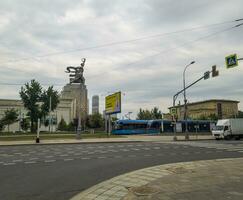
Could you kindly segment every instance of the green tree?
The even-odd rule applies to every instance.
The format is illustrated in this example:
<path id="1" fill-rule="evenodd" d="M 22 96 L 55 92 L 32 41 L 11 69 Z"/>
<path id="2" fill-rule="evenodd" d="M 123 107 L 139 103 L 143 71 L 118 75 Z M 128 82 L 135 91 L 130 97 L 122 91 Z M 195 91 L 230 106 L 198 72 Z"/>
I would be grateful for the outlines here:
<path id="1" fill-rule="evenodd" d="M 158 119 L 162 119 L 162 112 L 156 107 L 155 107 L 150 111 L 147 109 L 144 110 L 140 108 L 140 109 L 137 115 L 137 119 L 140 120 L 147 120 Z"/>
<path id="2" fill-rule="evenodd" d="M 0 131 L 4 131 L 3 130 L 5 127 L 4 122 L 3 124 L 2 120 L 0 120 Z"/>
<path id="3" fill-rule="evenodd" d="M 39 107 L 38 102 L 40 102 L 42 95 L 42 89 L 41 85 L 37 81 L 33 80 L 32 79 L 30 83 L 26 83 L 25 85 L 21 87 L 20 96 L 24 105 L 24 106 L 28 111 L 27 115 L 30 117 L 31 125 L 31 132 L 35 132 L 36 126 L 37 128 L 36 124 L 38 119 L 41 115 L 41 112 Z"/>
<path id="4" fill-rule="evenodd" d="M 151 111 L 152 120 L 153 119 L 162 119 L 162 112 L 156 107 L 154 107 Z"/>
<path id="5" fill-rule="evenodd" d="M 89 124 L 90 128 L 100 128 L 103 126 L 103 122 L 102 115 L 100 113 L 96 113 L 94 114 L 89 116 Z"/>
<path id="6" fill-rule="evenodd" d="M 2 121 L 3 125 L 7 125 L 8 127 L 8 133 L 9 131 L 9 125 L 12 124 L 18 120 L 18 112 L 14 109 L 9 109 L 11 110 L 6 110 L 4 113 L 4 115 L 1 121 Z"/>
<path id="7" fill-rule="evenodd" d="M 146 109 L 147 110 L 144 110 L 140 108 L 140 109 L 137 115 L 137 119 L 140 120 L 148 120 L 152 119 L 152 116 L 150 111 Z"/>
<path id="8" fill-rule="evenodd" d="M 68 129 L 67 124 L 63 118 L 62 118 L 58 125 L 58 130 L 62 131 L 66 131 Z"/>
<path id="9" fill-rule="evenodd" d="M 23 118 L 20 123 L 21 129 L 25 131 L 27 131 L 30 127 L 30 119 L 28 118 Z"/>
<path id="10" fill-rule="evenodd" d="M 51 111 L 52 111 L 56 109 L 59 102 L 59 98 L 58 91 L 54 90 L 52 85 L 51 87 L 50 85 L 47 90 L 44 90 L 41 96 L 41 101 L 43 102 L 41 106 L 41 116 L 45 119 L 48 114 L 50 110 L 50 101 L 51 103 Z"/>

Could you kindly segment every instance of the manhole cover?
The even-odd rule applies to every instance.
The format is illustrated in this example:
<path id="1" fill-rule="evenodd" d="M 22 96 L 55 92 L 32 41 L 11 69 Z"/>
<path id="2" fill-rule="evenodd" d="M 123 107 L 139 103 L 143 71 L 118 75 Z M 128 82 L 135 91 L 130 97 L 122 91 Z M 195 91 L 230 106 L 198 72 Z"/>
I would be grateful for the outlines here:
<path id="1" fill-rule="evenodd" d="M 148 186 L 142 186 L 138 187 L 135 187 L 129 188 L 129 191 L 133 193 L 138 196 L 146 196 L 154 194 L 159 192 L 160 191 L 156 188 Z"/>

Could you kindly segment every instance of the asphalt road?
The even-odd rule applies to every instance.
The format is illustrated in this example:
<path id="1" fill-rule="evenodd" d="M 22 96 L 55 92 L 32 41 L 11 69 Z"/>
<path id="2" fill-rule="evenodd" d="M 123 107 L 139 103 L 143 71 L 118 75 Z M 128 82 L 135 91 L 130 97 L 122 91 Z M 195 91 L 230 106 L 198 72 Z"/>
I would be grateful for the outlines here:
<path id="1" fill-rule="evenodd" d="M 83 190 L 102 181 L 121 174 L 134 170 L 161 164 L 189 161 L 214 159 L 218 158 L 243 157 L 243 141 L 208 141 L 206 142 L 187 142 L 165 143 L 139 142 L 141 143 L 113 143 L 91 144 L 40 145 L 14 146 L 10 146 L 0 147 L 0 199 L 7 200 L 11 200 L 15 199 L 22 200 L 66 200 Z"/>

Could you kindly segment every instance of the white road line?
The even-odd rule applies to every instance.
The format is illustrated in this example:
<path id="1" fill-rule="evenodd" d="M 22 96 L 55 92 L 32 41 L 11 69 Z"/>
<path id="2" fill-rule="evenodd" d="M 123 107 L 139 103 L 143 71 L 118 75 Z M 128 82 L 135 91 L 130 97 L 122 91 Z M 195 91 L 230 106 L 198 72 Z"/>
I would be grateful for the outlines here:
<path id="1" fill-rule="evenodd" d="M 55 156 L 50 155 L 48 156 L 45 156 L 45 158 L 51 158 Z"/>
<path id="2" fill-rule="evenodd" d="M 37 162 L 35 161 L 27 161 L 23 163 L 27 164 L 35 164 Z"/>
<path id="3" fill-rule="evenodd" d="M 69 156 L 68 154 L 61 154 L 63 155 L 58 155 L 62 157 Z"/>
<path id="4" fill-rule="evenodd" d="M 103 159 L 108 158 L 104 156 L 100 156 L 100 157 L 97 158 L 99 159 Z"/>
<path id="5" fill-rule="evenodd" d="M 92 159 L 87 157 L 82 157 L 81 159 L 85 160 Z"/>
<path id="6" fill-rule="evenodd" d="M 20 152 L 16 152 L 16 153 L 13 154 L 19 155 L 24 154 Z"/>
<path id="7" fill-rule="evenodd" d="M 2 164 L 6 166 L 11 165 L 15 165 L 15 163 L 4 163 Z"/>
<path id="8" fill-rule="evenodd" d="M 34 157 L 35 158 L 31 158 L 28 160 L 38 160 L 38 158 Z"/>
<path id="9" fill-rule="evenodd" d="M 13 160 L 13 162 L 23 162 L 23 160 L 21 159 L 17 160 Z"/>
<path id="10" fill-rule="evenodd" d="M 153 155 L 150 154 L 146 154 L 143 156 L 149 157 Z"/>

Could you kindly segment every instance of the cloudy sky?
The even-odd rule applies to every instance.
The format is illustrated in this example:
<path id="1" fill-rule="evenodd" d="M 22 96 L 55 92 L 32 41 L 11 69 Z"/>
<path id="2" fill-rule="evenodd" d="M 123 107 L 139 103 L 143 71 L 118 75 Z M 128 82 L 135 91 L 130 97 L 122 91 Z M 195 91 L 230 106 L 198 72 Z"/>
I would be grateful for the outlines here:
<path id="1" fill-rule="evenodd" d="M 192 61 L 197 61 L 187 69 L 186 76 L 187 84 L 197 79 L 206 71 L 216 64 L 219 71 L 219 77 L 202 81 L 188 90 L 188 102 L 218 98 L 243 101 L 243 62 L 236 68 L 225 70 L 224 57 L 233 53 L 237 53 L 239 57 L 243 57 L 243 26 L 232 28 L 243 21 L 235 22 L 234 20 L 243 18 L 243 0 L 205 0 L 201 1 L 189 0 L 174 1 L 170 0 L 45 0 L 1 0 L 0 5 L 0 98 L 18 99 L 20 86 L 5 84 L 22 84 L 34 78 L 43 84 L 54 84 L 56 89 L 61 90 L 63 85 L 68 84 L 68 75 L 64 73 L 66 66 L 79 66 L 82 58 L 86 58 L 85 75 L 90 101 L 93 94 L 100 95 L 101 111 L 104 107 L 104 96 L 110 93 L 121 90 L 123 92 L 122 101 L 123 114 L 129 111 L 136 113 L 140 107 L 149 109 L 155 106 L 159 107 L 163 112 L 168 112 L 168 108 L 172 103 L 172 97 L 178 90 L 182 89 L 182 74 L 186 65 Z M 238 107 L 243 110 L 243 102 Z M 182 100 L 182 96 L 177 99 Z"/>

